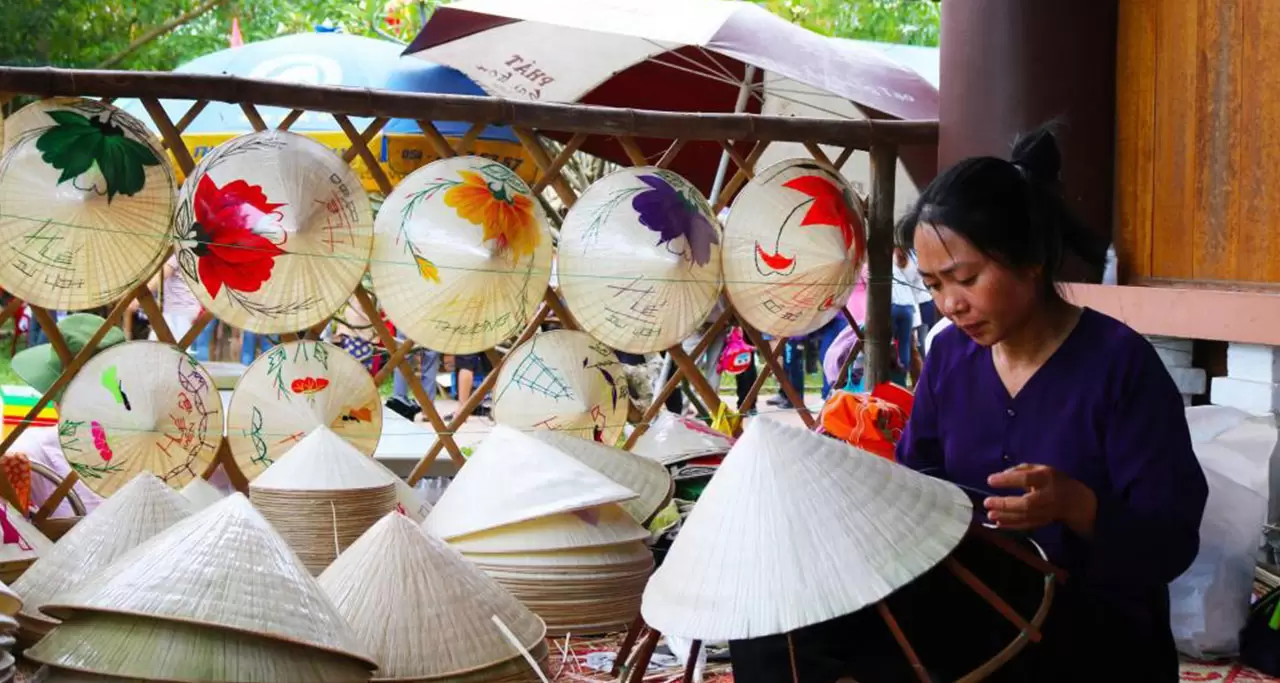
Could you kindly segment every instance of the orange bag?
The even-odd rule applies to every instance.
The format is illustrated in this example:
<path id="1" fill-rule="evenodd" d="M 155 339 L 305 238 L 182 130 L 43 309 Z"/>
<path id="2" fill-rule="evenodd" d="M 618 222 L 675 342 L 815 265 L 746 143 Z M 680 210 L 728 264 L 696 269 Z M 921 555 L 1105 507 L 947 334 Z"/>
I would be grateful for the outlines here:
<path id="1" fill-rule="evenodd" d="M 823 408 L 820 417 L 822 427 L 825 432 L 858 448 L 890 460 L 894 460 L 896 445 L 906 427 L 912 396 L 908 391 L 894 385 L 884 384 L 871 394 L 850 392 L 839 390 L 833 392 Z"/>
<path id="2" fill-rule="evenodd" d="M 30 504 L 32 470 L 28 456 L 24 453 L 11 451 L 0 457 L 0 467 L 17 495 L 24 514 Z"/>

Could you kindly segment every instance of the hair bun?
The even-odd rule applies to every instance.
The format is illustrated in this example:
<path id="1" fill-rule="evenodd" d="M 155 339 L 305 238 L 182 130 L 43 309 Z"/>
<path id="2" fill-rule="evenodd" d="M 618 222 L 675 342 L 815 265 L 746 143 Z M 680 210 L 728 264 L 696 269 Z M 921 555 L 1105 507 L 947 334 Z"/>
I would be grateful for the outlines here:
<path id="1" fill-rule="evenodd" d="M 1060 173 L 1062 165 L 1062 157 L 1053 130 L 1046 125 L 1036 131 L 1019 137 L 1014 146 L 1011 157 L 1011 162 L 1022 171 L 1033 184 L 1042 185 L 1056 184 L 1060 179 Z"/>

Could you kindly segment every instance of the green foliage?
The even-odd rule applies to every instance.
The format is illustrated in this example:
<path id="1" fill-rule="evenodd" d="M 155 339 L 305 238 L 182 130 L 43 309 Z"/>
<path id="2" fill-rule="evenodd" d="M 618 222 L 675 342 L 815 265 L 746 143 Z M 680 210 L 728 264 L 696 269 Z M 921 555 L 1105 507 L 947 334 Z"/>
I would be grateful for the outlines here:
<path id="1" fill-rule="evenodd" d="M 233 17 L 238 17 L 246 43 L 291 33 L 311 31 L 321 25 L 340 29 L 348 33 L 409 41 L 432 10 L 450 0 L 0 0 L 5 8 L 0 17 L 0 64 L 31 66 L 46 65 L 93 68 L 121 54 L 148 33 L 212 1 L 216 7 L 142 45 L 112 68 L 166 71 L 202 55 L 228 47 Z M 938 45 L 940 4 L 934 0 L 750 0 L 795 23 L 825 35 L 921 45 Z"/>
<path id="2" fill-rule="evenodd" d="M 940 3 L 936 0 L 751 0 L 790 21 L 821 34 L 836 37 L 925 46 L 938 46 L 940 26 Z"/>

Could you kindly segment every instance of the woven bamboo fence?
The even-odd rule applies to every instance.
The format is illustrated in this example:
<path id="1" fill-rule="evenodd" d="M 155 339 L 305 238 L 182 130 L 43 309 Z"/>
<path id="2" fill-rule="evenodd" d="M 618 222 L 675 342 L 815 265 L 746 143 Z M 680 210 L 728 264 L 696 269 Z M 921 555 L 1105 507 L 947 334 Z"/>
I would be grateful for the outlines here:
<path id="1" fill-rule="evenodd" d="M 633 165 L 666 167 L 689 145 L 719 145 L 732 161 L 731 175 L 718 196 L 709 198 L 718 213 L 753 176 L 756 162 L 771 143 L 801 143 L 818 162 L 841 167 L 856 150 L 869 151 L 873 177 L 867 201 L 869 278 L 865 347 L 868 379 L 873 384 L 887 379 L 892 360 L 890 318 L 895 178 L 899 146 L 937 144 L 937 121 L 832 120 L 731 114 L 679 113 L 523 102 L 483 97 L 398 93 L 362 89 L 309 86 L 208 75 L 0 67 L 0 104 L 16 96 L 73 96 L 103 99 L 138 98 L 180 169 L 188 177 L 196 165 L 182 132 L 211 101 L 237 103 L 257 131 L 266 129 L 259 107 L 280 107 L 292 111 L 278 127 L 285 130 L 306 111 L 331 115 L 350 142 L 344 161 L 362 160 L 384 195 L 394 188 L 368 145 L 391 118 L 416 119 L 433 150 L 442 158 L 466 154 L 479 133 L 491 125 L 510 126 L 539 170 L 533 191 L 552 190 L 566 211 L 578 196 L 561 171 L 583 144 L 597 135 L 616 142 Z M 676 368 L 643 414 L 633 408 L 629 419 L 637 426 L 626 446 L 630 447 L 684 380 L 712 415 L 720 406 L 720 398 L 694 362 L 727 325 L 739 324 L 766 364 L 739 411 L 750 410 L 770 374 L 808 426 L 816 421 L 781 367 L 782 343 L 772 350 L 761 333 L 739 320 L 727 304 L 690 354 L 677 345 L 667 351 Z M 374 379 L 380 383 L 390 372 L 401 371 L 437 438 L 409 475 L 411 485 L 421 478 L 443 450 L 460 467 L 465 459 L 453 437 L 495 384 L 504 357 L 497 349 L 485 352 L 495 368 L 447 423 L 428 399 L 425 387 L 406 360 L 415 345 L 398 342 L 379 316 L 374 296 L 362 288 L 354 292 L 390 358 Z M 160 305 L 146 285 L 152 273 L 112 307 L 104 325 L 77 356 L 72 356 L 49 311 L 32 306 L 34 317 L 48 336 L 65 369 L 61 377 L 0 446 L 2 453 L 85 363 L 110 326 L 117 326 L 134 300 L 150 318 L 158 339 L 187 349 L 214 317 L 205 311 L 182 339 L 175 339 L 162 318 Z M 577 327 L 550 288 L 535 316 L 514 343 L 530 339 L 549 320 Z M 223 443 L 213 467 L 220 463 L 236 486 L 244 490 L 248 485 Z M 452 144 L 431 121 L 469 121 L 470 132 Z M 190 101 L 190 109 L 174 122 L 161 105 L 161 100 Z M 24 303 L 16 298 L 0 311 L 0 325 L 20 311 Z M 73 473 L 46 506 L 50 512 L 75 481 Z M 6 479 L 0 476 L 0 495 L 15 503 L 17 498 Z M 820 146 L 841 148 L 838 158 L 830 159 Z M 357 130 L 352 118 L 373 119 L 364 130 Z M 317 339 L 324 324 L 302 336 Z M 555 155 L 546 140 L 559 140 Z M 300 336 L 284 335 L 285 342 Z"/>

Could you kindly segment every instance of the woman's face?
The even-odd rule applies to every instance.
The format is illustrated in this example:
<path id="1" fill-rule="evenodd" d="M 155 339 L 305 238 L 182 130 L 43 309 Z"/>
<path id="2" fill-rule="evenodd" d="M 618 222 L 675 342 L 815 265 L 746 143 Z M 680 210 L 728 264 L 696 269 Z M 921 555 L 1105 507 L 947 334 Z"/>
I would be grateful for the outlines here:
<path id="1" fill-rule="evenodd" d="M 980 345 L 989 346 L 998 343 L 1025 323 L 1037 305 L 1039 284 L 1037 272 L 1010 269 L 980 252 L 964 237 L 944 226 L 922 223 L 915 230 L 914 243 L 919 273 L 938 310 Z"/>

